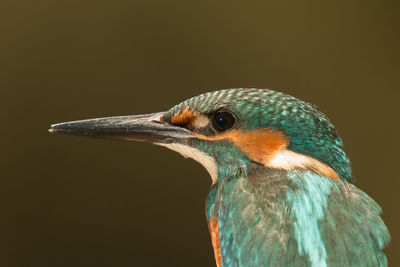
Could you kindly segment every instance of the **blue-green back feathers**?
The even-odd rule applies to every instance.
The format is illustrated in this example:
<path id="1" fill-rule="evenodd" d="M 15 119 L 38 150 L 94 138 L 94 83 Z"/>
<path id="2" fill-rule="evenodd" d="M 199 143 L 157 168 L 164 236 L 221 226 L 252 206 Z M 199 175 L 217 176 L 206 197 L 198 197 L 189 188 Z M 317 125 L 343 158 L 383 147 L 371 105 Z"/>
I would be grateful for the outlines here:
<path id="1" fill-rule="evenodd" d="M 209 199 L 213 204 L 208 203 L 208 214 L 218 219 L 219 225 L 219 237 L 223 266 L 386 266 L 387 262 L 382 249 L 390 238 L 388 231 L 379 215 L 381 210 L 375 201 L 351 184 L 345 181 L 329 179 L 305 170 L 282 171 L 269 169 L 257 166 L 247 178 L 232 178 L 211 190 Z"/>

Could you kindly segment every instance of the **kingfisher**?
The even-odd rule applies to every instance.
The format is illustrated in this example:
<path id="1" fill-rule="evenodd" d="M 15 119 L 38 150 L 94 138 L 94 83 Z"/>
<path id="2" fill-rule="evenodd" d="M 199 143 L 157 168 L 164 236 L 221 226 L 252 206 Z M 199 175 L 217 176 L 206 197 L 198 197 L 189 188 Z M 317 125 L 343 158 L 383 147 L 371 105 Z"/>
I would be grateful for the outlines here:
<path id="1" fill-rule="evenodd" d="M 54 132 L 131 141 L 143 141 L 166 147 L 202 164 L 211 176 L 212 182 L 206 201 L 206 216 L 217 266 L 376 266 L 387 266 L 387 260 L 383 250 L 390 240 L 389 232 L 380 216 L 381 208 L 374 200 L 354 185 L 350 161 L 343 149 L 343 144 L 334 126 L 316 106 L 283 93 L 267 89 L 251 89 L 237 88 L 204 93 L 176 105 L 167 111 L 149 114 L 100 118 L 53 124 L 49 131 Z"/>

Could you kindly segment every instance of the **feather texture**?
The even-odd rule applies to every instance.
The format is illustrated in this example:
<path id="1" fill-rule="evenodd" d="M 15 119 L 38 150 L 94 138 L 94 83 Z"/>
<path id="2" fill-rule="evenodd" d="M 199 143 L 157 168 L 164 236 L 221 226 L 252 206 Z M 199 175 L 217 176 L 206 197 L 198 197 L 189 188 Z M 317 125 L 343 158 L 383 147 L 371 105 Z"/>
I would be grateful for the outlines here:
<path id="1" fill-rule="evenodd" d="M 208 214 L 218 221 L 222 266 L 386 266 L 387 262 L 383 252 L 383 248 L 390 238 L 388 231 L 380 216 L 381 209 L 376 203 L 362 191 L 346 181 L 329 179 L 312 172 L 304 170 L 297 170 L 287 171 L 267 168 L 258 165 L 251 172 L 247 178 L 232 178 L 214 186 L 209 195 L 207 204 Z"/>

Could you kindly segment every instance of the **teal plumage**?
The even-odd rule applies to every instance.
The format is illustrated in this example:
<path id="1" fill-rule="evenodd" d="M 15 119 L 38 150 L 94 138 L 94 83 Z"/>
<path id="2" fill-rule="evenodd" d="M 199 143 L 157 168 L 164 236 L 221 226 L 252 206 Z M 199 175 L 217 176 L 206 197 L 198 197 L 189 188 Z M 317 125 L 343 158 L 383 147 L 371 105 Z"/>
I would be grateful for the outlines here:
<path id="1" fill-rule="evenodd" d="M 306 170 L 283 170 L 269 169 L 251 160 L 239 149 L 226 140 L 212 142 L 195 139 L 190 141 L 190 145 L 216 158 L 218 169 L 218 183 L 213 186 L 207 199 L 207 218 L 215 217 L 219 224 L 219 239 L 221 250 L 222 266 L 387 266 L 387 261 L 382 249 L 391 239 L 388 231 L 380 216 L 381 210 L 377 203 L 351 183 L 353 179 L 350 162 L 343 149 L 343 144 L 334 127 L 326 117 L 314 106 L 290 96 L 270 90 L 250 89 L 231 89 L 208 93 L 189 99 L 174 107 L 166 113 L 167 119 L 187 108 L 202 114 L 211 114 L 217 110 L 229 110 L 238 117 L 238 123 L 235 127 L 248 131 L 265 127 L 269 127 L 284 132 L 290 141 L 288 149 L 318 159 L 333 168 L 339 175 L 342 180 L 334 180 Z M 208 135 L 213 134 L 207 129 L 201 133 Z"/>
<path id="2" fill-rule="evenodd" d="M 52 126 L 51 131 L 134 141 L 145 141 L 164 146 L 199 161 L 209 172 L 213 181 L 206 202 L 206 214 L 209 225 L 217 266 L 322 266 L 388 266 L 383 250 L 390 240 L 389 232 L 380 216 L 381 209 L 377 203 L 354 185 L 350 162 L 343 148 L 343 143 L 330 121 L 314 106 L 288 95 L 265 89 L 228 89 L 203 94 L 185 101 L 164 112 L 145 115 L 104 118 L 63 123 Z"/>
<path id="3" fill-rule="evenodd" d="M 384 246 L 389 240 L 389 235 L 386 227 L 379 216 L 380 210 L 379 206 L 364 193 L 353 185 L 345 181 L 338 181 L 319 176 L 309 171 L 297 170 L 288 172 L 268 169 L 257 165 L 247 177 L 237 177 L 229 179 L 222 185 L 215 185 L 208 198 L 208 215 L 217 217 L 220 224 L 219 235 L 223 266 L 386 266 L 387 262 L 382 250 Z M 222 198 L 221 202 L 215 201 Z"/>

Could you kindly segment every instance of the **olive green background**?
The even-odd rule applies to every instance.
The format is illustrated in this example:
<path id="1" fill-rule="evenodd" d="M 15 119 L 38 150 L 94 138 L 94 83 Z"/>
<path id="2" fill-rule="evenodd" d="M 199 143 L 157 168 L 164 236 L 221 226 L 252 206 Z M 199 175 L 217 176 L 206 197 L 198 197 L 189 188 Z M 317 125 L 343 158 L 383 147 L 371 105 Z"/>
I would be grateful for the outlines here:
<path id="1" fill-rule="evenodd" d="M 215 266 L 206 222 L 204 202 L 211 180 L 200 165 L 168 150 L 150 145 L 91 139 L 49 134 L 47 130 L 51 123 L 87 118 L 161 111 L 187 98 L 210 90 L 237 87 L 273 88 L 318 105 L 338 128 L 353 164 L 356 184 L 376 200 L 384 209 L 383 217 L 392 234 L 392 241 L 386 252 L 391 266 L 400 266 L 399 239 L 400 234 L 399 195 L 399 90 L 400 64 L 399 5 L 392 1 L 192 1 L 132 0 L 102 1 L 72 0 L 1 0 L 0 8 L 0 266 Z"/>

